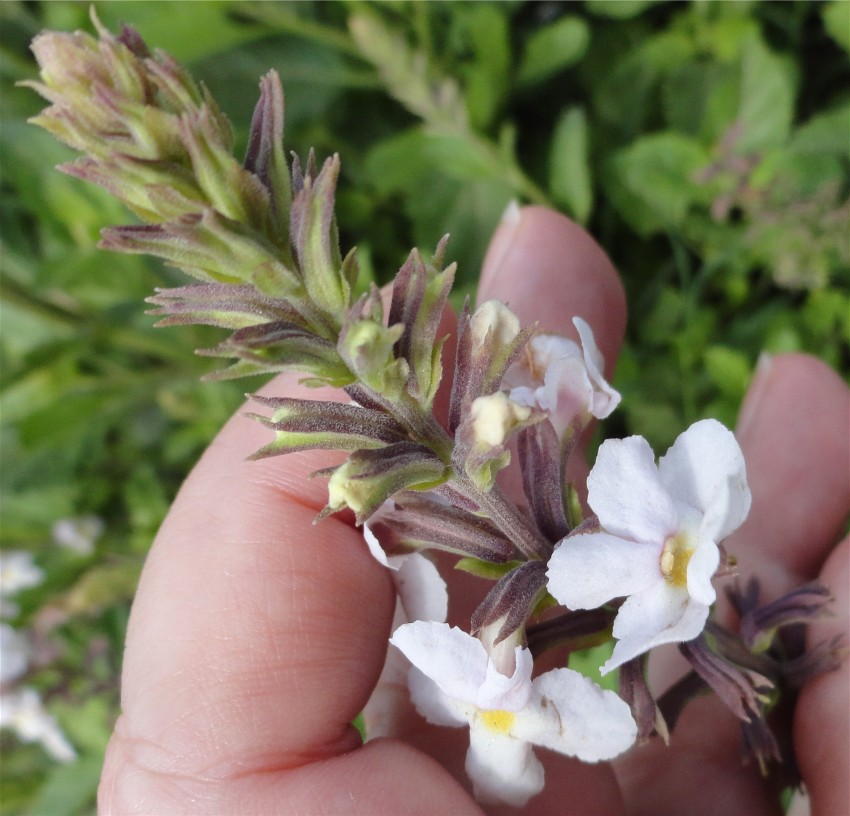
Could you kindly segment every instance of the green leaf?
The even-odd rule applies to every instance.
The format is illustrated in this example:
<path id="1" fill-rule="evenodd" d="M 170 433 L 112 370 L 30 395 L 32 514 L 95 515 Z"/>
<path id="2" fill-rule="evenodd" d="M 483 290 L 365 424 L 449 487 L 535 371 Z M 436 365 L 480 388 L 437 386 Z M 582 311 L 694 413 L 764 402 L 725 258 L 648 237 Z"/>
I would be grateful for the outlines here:
<path id="1" fill-rule="evenodd" d="M 807 122 L 796 129 L 789 144 L 789 149 L 797 153 L 817 154 L 821 153 L 834 154 L 845 157 L 850 143 L 850 103 L 846 103 L 812 116 Z"/>
<path id="2" fill-rule="evenodd" d="M 458 5 L 457 9 L 464 35 L 475 54 L 475 60 L 464 69 L 465 79 L 466 104 L 472 126 L 477 132 L 485 131 L 493 122 L 502 104 L 507 89 L 511 57 L 507 17 L 505 11 L 497 5 L 475 3 Z"/>
<path id="3" fill-rule="evenodd" d="M 43 816 L 48 813 L 52 816 L 74 816 L 88 805 L 93 805 L 99 781 L 102 764 L 102 756 L 88 756 L 68 765 L 62 765 L 54 767 L 26 812 L 30 816 Z"/>
<path id="4" fill-rule="evenodd" d="M 550 150 L 549 186 L 555 202 L 565 208 L 570 215 L 580 223 L 585 224 L 593 208 L 593 194 L 589 161 L 587 117 L 584 108 L 574 107 L 563 111 L 556 124 Z"/>
<path id="5" fill-rule="evenodd" d="M 792 123 L 795 101 L 795 76 L 787 61 L 779 57 L 767 47 L 760 37 L 753 36 L 748 41 L 744 50 L 742 68 L 741 98 L 738 116 L 742 131 L 740 138 L 736 144 L 737 150 L 746 153 L 784 144 L 788 137 Z"/>
<path id="6" fill-rule="evenodd" d="M 587 23 L 577 16 L 566 16 L 534 33 L 528 40 L 520 67 L 517 81 L 520 86 L 535 84 L 576 63 L 585 55 L 590 39 L 590 32 Z"/>
<path id="7" fill-rule="evenodd" d="M 598 16 L 621 20 L 630 19 L 641 14 L 647 9 L 658 2 L 658 0 L 585 0 L 585 5 L 588 11 Z"/>
<path id="8" fill-rule="evenodd" d="M 701 192 L 700 187 L 694 179 L 697 171 L 707 164 L 708 156 L 705 150 L 693 139 L 671 132 L 663 132 L 643 137 L 624 150 L 615 155 L 609 181 L 611 194 L 622 215 L 640 233 L 647 234 L 673 227 L 681 227 L 690 206 L 698 200 Z"/>
<path id="9" fill-rule="evenodd" d="M 117 30 L 123 22 L 129 22 L 139 31 L 152 48 L 161 48 L 185 61 L 190 61 L 256 39 L 265 33 L 262 28 L 239 17 L 236 4 L 229 2 L 176 3 L 168 8 L 168 13 L 163 13 L 163 8 L 144 0 L 126 1 L 119 3 L 97 3 L 98 14 L 104 24 L 112 30 Z"/>
<path id="10" fill-rule="evenodd" d="M 743 397 L 752 374 L 750 363 L 746 355 L 740 351 L 727 346 L 716 345 L 708 348 L 705 353 L 705 363 L 709 376 L 722 394 L 737 401 Z"/>
<path id="11" fill-rule="evenodd" d="M 845 51 L 850 52 L 850 4 L 845 0 L 833 0 L 822 7 L 822 17 L 825 29 L 833 39 L 843 47 Z"/>

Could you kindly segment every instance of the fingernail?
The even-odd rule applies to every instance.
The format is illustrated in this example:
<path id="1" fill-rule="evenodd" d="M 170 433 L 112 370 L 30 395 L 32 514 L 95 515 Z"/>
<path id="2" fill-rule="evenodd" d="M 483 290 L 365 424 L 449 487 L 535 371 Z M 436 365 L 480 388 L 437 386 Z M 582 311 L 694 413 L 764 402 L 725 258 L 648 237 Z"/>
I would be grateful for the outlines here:
<path id="1" fill-rule="evenodd" d="M 522 218 L 521 208 L 516 200 L 512 199 L 504 210 L 497 228 L 490 243 L 485 260 L 483 265 L 480 288 L 489 288 L 498 277 L 499 271 L 512 246 Z"/>
<path id="2" fill-rule="evenodd" d="M 754 419 L 759 412 L 760 406 L 763 401 L 773 363 L 773 355 L 763 351 L 758 359 L 754 374 L 739 414 L 737 425 L 737 437 L 742 437 L 747 434 Z"/>

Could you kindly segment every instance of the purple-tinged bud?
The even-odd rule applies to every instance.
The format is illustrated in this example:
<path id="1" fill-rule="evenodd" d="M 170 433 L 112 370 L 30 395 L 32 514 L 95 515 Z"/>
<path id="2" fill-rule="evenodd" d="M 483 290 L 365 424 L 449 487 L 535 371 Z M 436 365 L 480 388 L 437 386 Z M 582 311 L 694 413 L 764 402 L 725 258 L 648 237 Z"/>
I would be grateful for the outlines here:
<path id="1" fill-rule="evenodd" d="M 735 665 L 711 649 L 704 634 L 695 639 L 679 645 L 679 650 L 691 664 L 696 672 L 713 690 L 727 707 L 741 720 L 749 722 L 762 716 L 763 704 L 769 701 L 775 685 L 770 679 L 756 671 Z"/>
<path id="2" fill-rule="evenodd" d="M 656 733 L 664 740 L 665 744 L 669 744 L 669 731 L 665 720 L 646 682 L 646 668 L 648 652 L 621 665 L 619 669 L 619 694 L 629 705 L 638 727 L 638 743 L 645 743 Z"/>
<path id="3" fill-rule="evenodd" d="M 385 414 L 354 405 L 312 400 L 289 398 L 273 398 L 254 395 L 253 400 L 273 409 L 271 419 L 254 414 L 248 414 L 276 432 L 276 439 L 252 455 L 253 459 L 310 449 L 343 450 L 351 451 L 370 448 L 382 448 L 390 444 L 404 441 L 406 433 L 394 420 Z"/>
<path id="4" fill-rule="evenodd" d="M 752 609 L 742 616 L 740 628 L 741 636 L 748 647 L 755 652 L 763 652 L 769 649 L 778 630 L 783 627 L 795 623 L 809 623 L 828 614 L 826 607 L 833 599 L 829 590 L 818 582 L 811 582 L 795 589 L 772 602 Z"/>
<path id="5" fill-rule="evenodd" d="M 436 549 L 489 563 L 502 564 L 518 558 L 519 554 L 509 540 L 489 521 L 483 517 L 435 499 L 429 494 L 407 492 L 395 497 L 395 509 L 381 513 L 379 518 L 369 524 L 389 553 L 409 552 L 425 549 Z"/>
<path id="6" fill-rule="evenodd" d="M 542 561 L 529 561 L 515 568 L 500 579 L 491 589 L 473 614 L 471 620 L 471 633 L 475 634 L 482 629 L 498 622 L 499 626 L 493 633 L 492 642 L 494 646 L 512 635 L 523 627 L 546 592 L 546 564 Z"/>

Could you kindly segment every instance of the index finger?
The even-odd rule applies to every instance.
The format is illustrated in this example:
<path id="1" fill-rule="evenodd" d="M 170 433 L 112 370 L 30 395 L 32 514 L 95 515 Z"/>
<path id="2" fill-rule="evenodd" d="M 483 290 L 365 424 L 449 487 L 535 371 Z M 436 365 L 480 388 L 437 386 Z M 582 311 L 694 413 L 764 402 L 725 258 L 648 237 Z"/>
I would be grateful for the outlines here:
<path id="1" fill-rule="evenodd" d="M 240 415 L 228 422 L 186 481 L 156 539 L 142 575 L 129 626 L 122 684 L 122 713 L 108 751 L 99 797 L 103 812 L 276 812 L 282 807 L 312 811 L 336 796 L 353 796 L 350 813 L 375 813 L 377 803 L 412 802 L 404 779 L 424 778 L 424 812 L 435 812 L 434 802 L 452 801 L 455 813 L 473 807 L 450 777 L 428 759 L 402 747 L 371 746 L 349 754 L 361 741 L 351 722 L 366 701 L 383 663 L 395 595 L 386 572 L 368 553 L 359 532 L 336 516 L 313 525 L 328 493 L 324 479 L 310 480 L 309 474 L 340 459 L 338 454 L 312 451 L 250 462 L 245 458 L 268 441 L 268 430 Z M 339 392 L 298 389 L 292 377 L 277 378 L 268 392 L 335 400 Z"/>

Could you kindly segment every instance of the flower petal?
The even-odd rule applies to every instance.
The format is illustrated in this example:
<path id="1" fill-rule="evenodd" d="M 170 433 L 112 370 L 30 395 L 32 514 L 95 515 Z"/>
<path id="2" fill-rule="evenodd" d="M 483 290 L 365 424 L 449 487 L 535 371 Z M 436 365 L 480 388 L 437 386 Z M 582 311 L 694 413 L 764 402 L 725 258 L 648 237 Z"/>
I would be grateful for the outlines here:
<path id="1" fill-rule="evenodd" d="M 568 537 L 562 540 L 555 550 L 549 562 L 547 574 L 549 592 L 562 604 L 571 609 L 595 609 L 613 598 L 625 596 L 645 590 L 661 578 L 659 545 L 626 540 L 606 533 L 590 533 Z"/>
<path id="2" fill-rule="evenodd" d="M 500 732 L 488 727 L 480 718 L 475 718 L 470 726 L 470 745 L 466 760 L 466 771 L 472 781 L 476 800 L 483 804 L 496 804 L 503 803 L 518 807 L 523 805 L 533 796 L 540 792 L 544 785 L 544 770 L 539 760 L 535 757 L 530 744 L 509 734 Z"/>
<path id="3" fill-rule="evenodd" d="M 398 561 L 391 565 L 385 552 L 381 546 L 379 540 L 372 531 L 368 523 L 363 525 L 363 537 L 372 556 L 381 564 L 395 570 L 399 568 L 400 565 Z"/>
<path id="4" fill-rule="evenodd" d="M 506 676 L 499 671 L 492 657 L 488 659 L 486 678 L 478 690 L 474 701 L 477 707 L 483 709 L 496 709 L 512 711 L 518 711 L 526 705 L 531 692 L 531 675 L 533 667 L 533 660 L 530 650 L 520 647 L 515 647 L 515 667 L 512 676 Z"/>
<path id="5" fill-rule="evenodd" d="M 572 321 L 578 332 L 581 342 L 584 361 L 588 374 L 593 385 L 593 397 L 589 409 L 592 415 L 600 420 L 609 416 L 621 401 L 621 394 L 611 387 L 604 377 L 604 359 L 596 344 L 593 332 L 589 325 L 582 319 L 575 316 Z"/>
<path id="6" fill-rule="evenodd" d="M 687 589 L 689 594 L 694 601 L 709 607 L 716 599 L 716 593 L 711 582 L 720 562 L 720 554 L 717 545 L 709 539 L 704 539 L 699 542 L 688 563 L 687 570 Z"/>
<path id="7" fill-rule="evenodd" d="M 448 606 L 448 594 L 446 585 L 433 562 L 423 554 L 412 553 L 408 555 L 395 557 L 403 560 L 397 572 L 393 575 L 400 602 L 408 621 L 422 620 L 444 622 L 447 616 Z"/>
<path id="8" fill-rule="evenodd" d="M 631 596 L 623 603 L 614 622 L 613 633 L 618 640 L 611 658 L 602 666 L 601 673 L 605 674 L 629 660 L 660 644 L 687 641 L 697 636 L 703 630 L 710 607 L 691 599 L 686 589 L 672 586 L 662 579 L 658 584 L 646 591 Z"/>
<path id="9" fill-rule="evenodd" d="M 645 542 L 657 542 L 660 550 L 667 535 L 675 531 L 677 526 L 677 516 L 671 497 L 659 478 L 652 449 L 643 437 L 633 436 L 624 439 L 606 440 L 600 447 L 595 464 L 588 478 L 588 503 L 607 531 L 622 538 Z"/>
<path id="10" fill-rule="evenodd" d="M 418 712 L 431 724 L 444 726 L 455 727 L 467 724 L 473 716 L 475 709 L 471 704 L 461 702 L 445 694 L 433 680 L 417 668 L 412 666 L 408 674 L 408 685 L 413 702 Z"/>
<path id="11" fill-rule="evenodd" d="M 480 641 L 456 627 L 451 628 L 445 623 L 417 621 L 399 627 L 390 638 L 390 642 L 402 651 L 412 664 L 429 677 L 449 696 L 470 703 L 475 703 L 480 689 L 487 677 L 488 657 L 485 649 Z"/>
<path id="12" fill-rule="evenodd" d="M 746 469 L 742 452 L 732 432 L 714 419 L 706 419 L 693 424 L 680 435 L 658 465 L 661 480 L 674 499 L 697 509 L 703 513 L 702 533 L 719 542 L 741 525 L 749 512 L 751 496 L 746 479 Z"/>
<path id="13" fill-rule="evenodd" d="M 612 691 L 604 690 L 588 678 L 570 669 L 562 668 L 547 672 L 533 681 L 533 695 L 530 704 L 518 716 L 513 732 L 519 738 L 564 754 L 589 762 L 609 760 L 631 747 L 637 735 L 637 727 L 627 703 Z"/>

